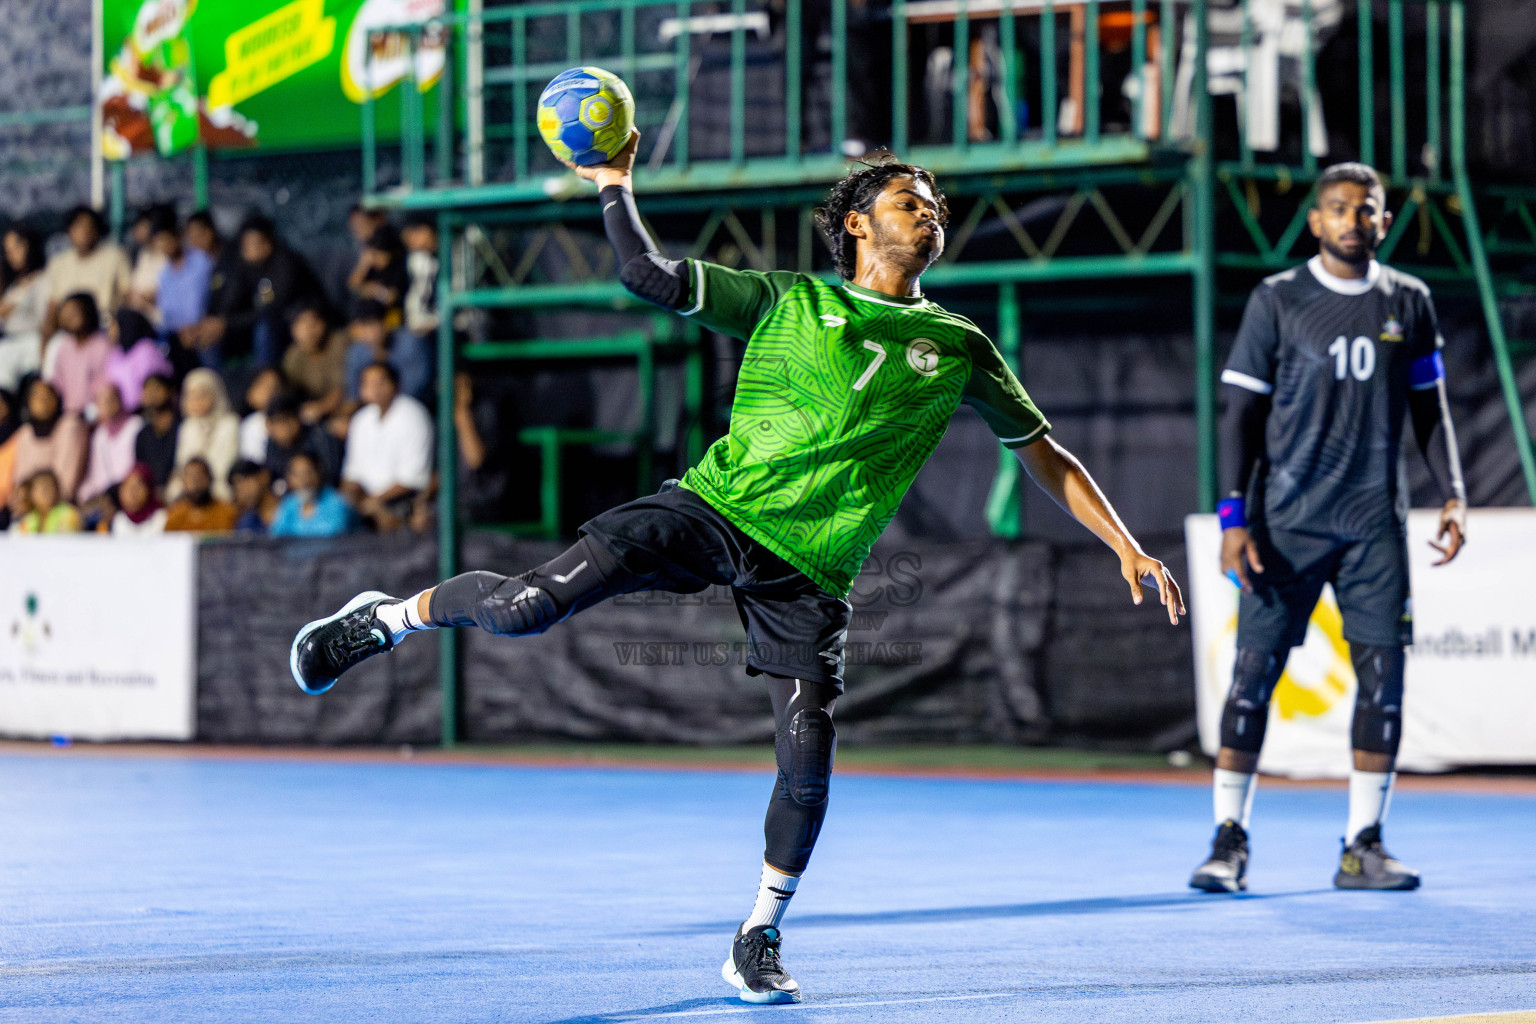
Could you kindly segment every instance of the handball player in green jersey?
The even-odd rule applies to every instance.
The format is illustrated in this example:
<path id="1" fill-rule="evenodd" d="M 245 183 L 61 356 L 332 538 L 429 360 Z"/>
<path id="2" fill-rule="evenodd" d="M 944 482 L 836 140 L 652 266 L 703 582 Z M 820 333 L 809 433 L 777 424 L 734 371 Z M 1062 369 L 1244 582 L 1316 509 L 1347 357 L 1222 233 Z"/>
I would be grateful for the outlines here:
<path id="1" fill-rule="evenodd" d="M 1152 581 L 1172 623 L 1185 608 L 1169 570 L 1139 547 L 1082 465 L 1050 437 L 1047 422 L 989 339 L 967 320 L 945 311 L 922 295 L 918 278 L 943 253 L 947 204 L 928 170 L 895 162 L 862 167 L 835 185 L 818 217 L 840 279 L 835 285 L 809 274 L 742 272 L 694 259 L 670 260 L 658 251 L 639 217 L 631 191 L 637 131 L 626 148 L 607 164 L 571 169 L 599 186 L 606 232 L 617 253 L 621 281 L 633 293 L 717 332 L 747 340 L 728 431 L 682 479 L 584 523 L 574 546 L 541 566 L 511 577 L 483 571 L 466 573 L 404 600 L 369 591 L 297 633 L 290 655 L 294 678 L 306 692 L 323 693 L 347 668 L 392 648 L 413 630 L 474 626 L 506 637 L 536 634 L 609 597 L 648 589 L 693 594 L 713 585 L 730 586 L 749 640 L 748 674 L 765 676 L 777 725 L 777 778 L 765 821 L 766 848 L 757 903 L 738 929 L 721 972 L 748 1003 L 799 1001 L 801 989 L 780 962 L 780 920 L 808 862 L 826 811 L 835 745 L 832 708 L 843 687 L 844 643 L 850 617 L 847 595 L 862 563 L 962 403 L 973 407 L 1047 494 L 1116 552 L 1134 603 L 1143 602 L 1142 581 Z"/>

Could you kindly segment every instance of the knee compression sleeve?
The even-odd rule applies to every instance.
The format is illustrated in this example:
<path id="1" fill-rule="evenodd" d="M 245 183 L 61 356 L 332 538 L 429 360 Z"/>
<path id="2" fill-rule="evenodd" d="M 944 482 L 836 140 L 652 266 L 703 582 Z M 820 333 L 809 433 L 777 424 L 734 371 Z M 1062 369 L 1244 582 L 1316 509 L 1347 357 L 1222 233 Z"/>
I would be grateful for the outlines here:
<path id="1" fill-rule="evenodd" d="M 1266 728 L 1270 698 L 1284 668 L 1285 660 L 1282 654 L 1240 648 L 1236 655 L 1233 681 L 1223 713 L 1220 731 L 1221 745 L 1226 748 L 1257 754 L 1261 749 Z"/>
<path id="2" fill-rule="evenodd" d="M 836 692 L 829 686 L 772 677 L 769 686 L 787 691 L 773 694 L 777 723 L 775 750 L 778 774 L 765 822 L 765 861 L 783 871 L 797 875 L 805 870 L 825 816 L 835 752 L 836 735 L 829 709 Z M 794 694 L 787 693 L 788 687 L 794 687 Z"/>
<path id="3" fill-rule="evenodd" d="M 1355 750 L 1396 756 L 1401 736 L 1401 710 L 1404 688 L 1405 656 L 1403 648 L 1360 645 L 1351 645 L 1351 654 L 1357 678 L 1357 696 L 1352 729 L 1352 745 Z"/>
<path id="4" fill-rule="evenodd" d="M 470 572 L 450 579 L 433 590 L 429 609 L 434 623 L 443 626 L 475 626 L 497 635 L 531 635 L 541 633 L 565 618 L 608 597 L 635 589 L 616 577 L 620 571 L 610 568 L 605 577 L 587 540 L 583 538 L 566 551 L 533 570 L 511 578 L 488 572 Z"/>

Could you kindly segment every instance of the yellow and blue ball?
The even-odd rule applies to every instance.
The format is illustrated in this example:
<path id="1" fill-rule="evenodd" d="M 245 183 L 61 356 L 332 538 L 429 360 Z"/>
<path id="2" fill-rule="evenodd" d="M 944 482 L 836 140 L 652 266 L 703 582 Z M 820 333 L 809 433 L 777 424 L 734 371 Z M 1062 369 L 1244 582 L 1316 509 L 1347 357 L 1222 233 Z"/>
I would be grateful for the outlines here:
<path id="1" fill-rule="evenodd" d="M 634 124 L 634 102 L 628 86 L 617 76 L 599 67 L 588 66 L 568 69 L 552 79 L 540 96 L 537 112 L 537 123 L 541 136 L 557 158 L 583 166 L 604 163 L 612 159 L 626 144 Z"/>

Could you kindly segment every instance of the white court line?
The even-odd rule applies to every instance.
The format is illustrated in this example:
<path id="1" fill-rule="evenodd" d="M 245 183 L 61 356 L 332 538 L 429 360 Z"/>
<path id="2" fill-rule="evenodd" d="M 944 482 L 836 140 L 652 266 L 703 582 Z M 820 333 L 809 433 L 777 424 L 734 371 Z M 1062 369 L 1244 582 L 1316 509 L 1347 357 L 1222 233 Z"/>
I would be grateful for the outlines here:
<path id="1" fill-rule="evenodd" d="M 1370 1022 L 1368 1024 L 1536 1024 L 1536 1010 L 1526 1010 L 1480 1014 L 1441 1016 L 1426 1018 L 1417 1018 Z"/>

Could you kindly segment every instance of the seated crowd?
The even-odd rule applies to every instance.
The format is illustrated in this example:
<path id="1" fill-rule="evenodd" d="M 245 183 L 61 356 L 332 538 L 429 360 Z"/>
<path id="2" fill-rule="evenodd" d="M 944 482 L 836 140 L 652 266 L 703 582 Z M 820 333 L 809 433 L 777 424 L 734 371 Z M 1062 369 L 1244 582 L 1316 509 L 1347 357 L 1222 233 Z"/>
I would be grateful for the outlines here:
<path id="1" fill-rule="evenodd" d="M 434 492 L 432 389 L 438 238 L 431 220 L 412 221 L 399 231 L 377 213 L 354 207 L 348 225 L 361 250 L 343 296 L 330 296 L 306 261 L 278 237 L 270 220 L 253 215 L 227 246 L 207 212 L 180 222 L 168 207 L 147 209 L 132 226 L 133 255 L 107 239 L 100 214 L 82 206 L 66 218 L 67 248 L 47 259 L 41 235 L 20 225 L 4 232 L 0 276 L 0 528 L 23 533 L 200 531 L 323 537 L 358 531 L 430 530 Z M 469 429 L 459 449 L 482 462 L 485 447 L 467 413 L 472 396 L 467 378 L 456 383 L 455 420 Z"/>

